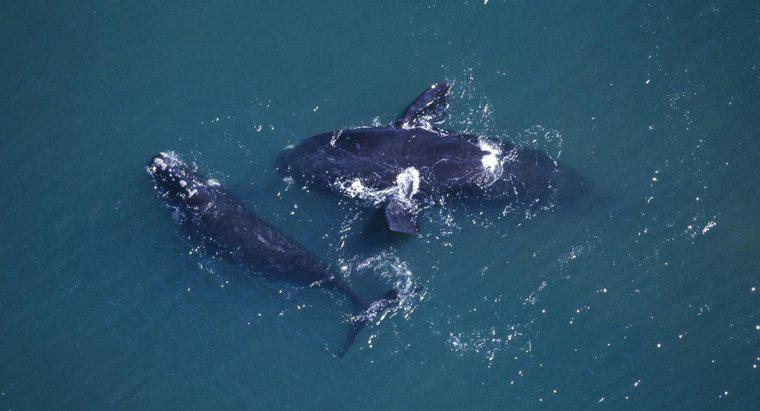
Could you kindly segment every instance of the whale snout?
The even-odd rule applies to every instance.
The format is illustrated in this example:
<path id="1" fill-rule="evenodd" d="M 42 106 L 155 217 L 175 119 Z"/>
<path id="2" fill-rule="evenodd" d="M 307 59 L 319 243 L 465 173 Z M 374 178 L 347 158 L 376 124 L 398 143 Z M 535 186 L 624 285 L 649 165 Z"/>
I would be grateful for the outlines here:
<path id="1" fill-rule="evenodd" d="M 166 201 L 173 205 L 184 204 L 191 198 L 197 202 L 198 194 L 200 190 L 213 185 L 219 185 L 214 181 L 206 181 L 197 175 L 194 170 L 181 160 L 177 155 L 172 152 L 161 152 L 151 157 L 146 166 L 146 170 L 151 176 L 153 180 L 155 189 L 164 197 Z"/>
<path id="2" fill-rule="evenodd" d="M 149 174 L 153 175 L 161 171 L 166 171 L 169 167 L 170 163 L 169 154 L 164 152 L 161 152 L 151 157 L 151 158 L 146 165 L 146 169 Z"/>
<path id="3" fill-rule="evenodd" d="M 160 152 L 151 157 L 146 166 L 146 169 L 149 174 L 154 175 L 158 173 L 172 173 L 174 169 L 181 168 L 185 166 L 173 152 Z"/>
<path id="4" fill-rule="evenodd" d="M 194 173 L 186 164 L 179 159 L 177 155 L 171 152 L 161 152 L 151 157 L 146 166 L 146 171 L 152 176 L 158 187 L 171 190 L 176 189 L 178 190 L 184 188 L 190 181 L 194 179 Z"/>

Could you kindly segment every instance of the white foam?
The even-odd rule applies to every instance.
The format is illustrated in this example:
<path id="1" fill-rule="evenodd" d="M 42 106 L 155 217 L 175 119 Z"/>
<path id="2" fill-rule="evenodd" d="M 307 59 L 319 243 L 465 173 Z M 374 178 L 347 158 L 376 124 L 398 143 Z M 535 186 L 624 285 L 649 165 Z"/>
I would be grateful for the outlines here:
<path id="1" fill-rule="evenodd" d="M 413 196 L 419 192 L 420 180 L 420 175 L 418 170 L 413 167 L 408 167 L 396 177 L 396 190 L 397 188 L 396 196 L 406 203 L 411 203 Z"/>
<path id="2" fill-rule="evenodd" d="M 409 167 L 396 176 L 396 185 L 383 189 L 374 188 L 368 185 L 360 178 L 356 178 L 336 181 L 334 185 L 339 191 L 349 197 L 371 202 L 376 206 L 386 201 L 391 197 L 395 197 L 409 205 L 413 205 L 413 197 L 419 192 L 420 182 L 420 175 L 418 170 L 413 167 Z"/>
<path id="3" fill-rule="evenodd" d="M 167 164 L 166 163 L 162 158 L 156 157 L 153 162 L 154 162 L 154 164 L 164 170 L 167 168 Z"/>
<path id="4" fill-rule="evenodd" d="M 400 313 L 404 318 L 409 318 L 416 306 L 416 302 L 425 299 L 425 292 L 418 290 L 418 286 L 414 275 L 405 262 L 398 257 L 394 252 L 384 251 L 364 259 L 354 259 L 342 262 L 341 270 L 346 276 L 354 278 L 366 275 L 382 279 L 398 291 L 399 303 L 389 307 L 379 304 L 374 304 L 360 316 L 354 317 L 355 319 L 364 318 L 377 324 Z"/>
<path id="5" fill-rule="evenodd" d="M 481 158 L 481 162 L 484 172 L 478 180 L 479 183 L 484 186 L 489 186 L 498 180 L 503 175 L 503 165 L 505 160 L 501 149 L 496 142 L 484 138 L 478 140 L 478 145 L 481 150 L 487 153 Z"/>
<path id="6" fill-rule="evenodd" d="M 485 169 L 490 173 L 494 173 L 500 165 L 500 161 L 499 157 L 495 154 L 490 153 L 483 156 L 481 160 L 484 169 Z"/>

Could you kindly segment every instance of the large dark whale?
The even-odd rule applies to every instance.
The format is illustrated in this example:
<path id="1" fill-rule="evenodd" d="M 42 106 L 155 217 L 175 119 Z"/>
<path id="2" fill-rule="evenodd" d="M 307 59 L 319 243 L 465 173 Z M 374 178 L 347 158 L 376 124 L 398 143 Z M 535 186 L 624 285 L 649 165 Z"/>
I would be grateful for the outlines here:
<path id="1" fill-rule="evenodd" d="M 353 291 L 341 277 L 332 273 L 329 266 L 294 240 L 286 236 L 271 225 L 255 216 L 237 199 L 212 180 L 207 180 L 198 174 L 172 153 L 160 153 L 152 158 L 147 165 L 147 171 L 153 178 L 156 191 L 182 225 L 199 235 L 201 239 L 227 259 L 253 272 L 274 280 L 283 280 L 302 287 L 318 287 L 345 295 L 352 305 L 356 315 L 352 318 L 350 331 L 337 355 L 342 356 L 348 349 L 361 329 L 368 324 L 372 317 L 386 309 L 398 299 L 399 293 L 393 288 L 375 302 L 367 302 Z"/>
<path id="2" fill-rule="evenodd" d="M 497 199 L 533 207 L 547 203 L 558 189 L 580 184 L 577 174 L 565 168 L 560 168 L 557 162 L 544 152 L 503 141 L 457 132 L 437 129 L 431 125 L 442 118 L 448 106 L 447 98 L 449 87 L 447 83 L 438 83 L 431 86 L 406 109 L 402 117 L 389 126 L 341 130 L 316 135 L 281 153 L 277 160 L 277 170 L 283 177 L 295 179 L 304 186 L 312 186 L 362 200 L 371 205 L 384 207 L 386 219 L 391 230 L 413 234 L 418 232 L 417 218 L 420 210 L 434 203 L 457 197 Z"/>

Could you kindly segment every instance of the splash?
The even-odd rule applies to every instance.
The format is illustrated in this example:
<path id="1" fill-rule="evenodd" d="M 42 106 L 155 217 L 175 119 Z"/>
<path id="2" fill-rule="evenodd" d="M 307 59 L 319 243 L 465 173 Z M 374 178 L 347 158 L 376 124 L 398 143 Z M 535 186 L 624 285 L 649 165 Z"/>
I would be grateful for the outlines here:
<path id="1" fill-rule="evenodd" d="M 420 175 L 418 170 L 413 167 L 408 167 L 396 177 L 396 197 L 406 204 L 412 204 L 412 197 L 418 193 L 420 184 Z"/>
<path id="2" fill-rule="evenodd" d="M 538 150 L 543 151 L 556 161 L 562 156 L 563 136 L 558 130 L 538 124 L 532 126 L 518 134 L 515 140 L 520 143 L 534 148 Z"/>
<path id="3" fill-rule="evenodd" d="M 420 182 L 420 175 L 418 170 L 413 167 L 409 167 L 396 176 L 396 185 L 382 189 L 373 187 L 360 178 L 356 178 L 339 180 L 334 183 L 334 187 L 340 192 L 349 197 L 366 201 L 375 206 L 382 204 L 392 197 L 398 199 L 404 204 L 412 206 L 414 202 L 413 197 L 419 192 Z"/>
<path id="4" fill-rule="evenodd" d="M 420 286 L 406 262 L 400 259 L 393 250 L 381 252 L 365 258 L 357 257 L 341 261 L 340 270 L 347 281 L 355 283 L 361 278 L 379 280 L 384 288 L 391 287 L 398 291 L 398 300 L 394 303 L 389 305 L 381 301 L 373 303 L 366 311 L 358 315 L 349 317 L 348 321 L 366 320 L 376 326 L 392 318 L 399 316 L 405 320 L 408 320 L 420 302 L 426 298 L 426 292 Z M 368 348 L 372 348 L 376 340 L 386 335 L 389 329 L 387 326 L 380 328 L 374 328 L 366 343 Z M 393 336 L 401 341 L 406 337 L 402 334 L 396 331 L 396 321 L 388 323 Z"/>
<path id="5" fill-rule="evenodd" d="M 499 352 L 509 349 L 513 349 L 523 353 L 528 354 L 532 351 L 532 345 L 531 341 L 525 338 L 524 327 L 518 324 L 501 327 L 491 327 L 486 329 L 474 330 L 467 332 L 450 332 L 447 341 L 447 345 L 454 351 L 462 355 L 471 352 L 484 355 L 489 367 L 491 367 Z"/>
<path id="6" fill-rule="evenodd" d="M 482 187 L 487 187 L 492 185 L 502 177 L 504 168 L 504 163 L 507 158 L 503 156 L 501 148 L 493 141 L 487 138 L 481 137 L 478 142 L 478 145 L 481 150 L 487 153 L 481 159 L 481 163 L 483 168 L 483 172 L 476 182 Z"/>
<path id="7" fill-rule="evenodd" d="M 338 180 L 334 183 L 334 187 L 340 192 L 349 197 L 372 203 L 374 205 L 378 205 L 384 202 L 388 196 L 392 194 L 396 191 L 396 187 L 392 187 L 384 189 L 375 188 L 367 184 L 359 178 Z"/>

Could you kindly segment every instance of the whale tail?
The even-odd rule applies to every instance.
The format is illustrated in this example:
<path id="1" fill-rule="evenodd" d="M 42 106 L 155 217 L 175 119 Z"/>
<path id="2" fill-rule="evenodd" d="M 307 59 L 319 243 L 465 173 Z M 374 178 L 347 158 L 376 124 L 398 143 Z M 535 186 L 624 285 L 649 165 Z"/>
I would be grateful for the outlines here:
<path id="1" fill-rule="evenodd" d="M 348 351 L 354 342 L 358 334 L 368 325 L 369 325 L 376 316 L 390 308 L 392 305 L 396 304 L 399 298 L 399 291 L 395 289 L 391 289 L 384 294 L 378 299 L 369 304 L 355 306 L 357 312 L 352 318 L 349 330 L 345 338 L 341 347 L 336 356 L 340 358 Z M 351 298 L 352 302 L 357 300 Z"/>
<path id="2" fill-rule="evenodd" d="M 349 298 L 354 308 L 354 314 L 350 321 L 350 327 L 341 347 L 336 354 L 337 357 L 342 357 L 350 348 L 354 342 L 358 334 L 376 318 L 381 315 L 398 302 L 401 293 L 396 289 L 393 288 L 389 290 L 379 298 L 369 303 L 365 303 L 346 283 L 341 280 L 333 280 L 329 285 Z M 409 293 L 419 291 L 417 289 Z"/>

